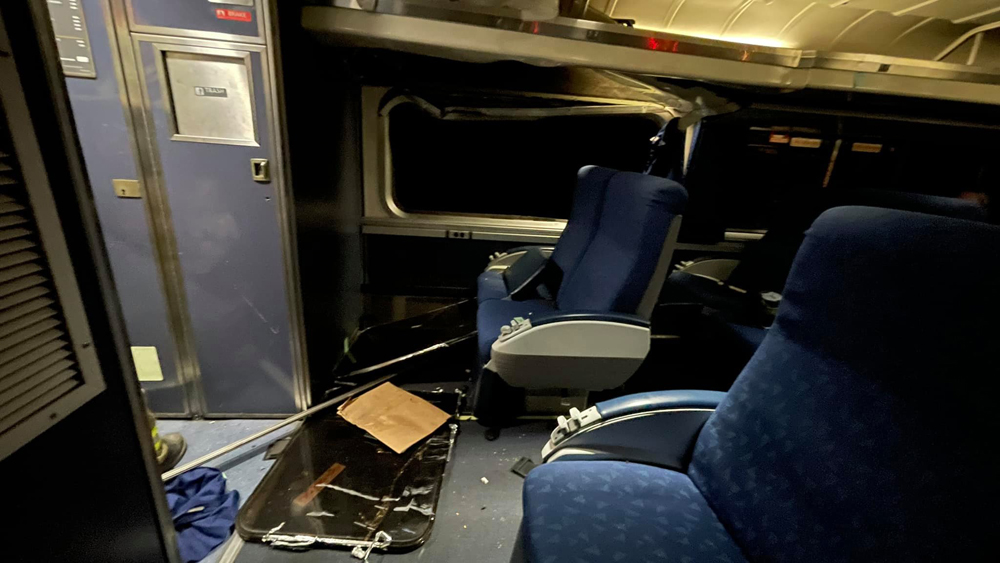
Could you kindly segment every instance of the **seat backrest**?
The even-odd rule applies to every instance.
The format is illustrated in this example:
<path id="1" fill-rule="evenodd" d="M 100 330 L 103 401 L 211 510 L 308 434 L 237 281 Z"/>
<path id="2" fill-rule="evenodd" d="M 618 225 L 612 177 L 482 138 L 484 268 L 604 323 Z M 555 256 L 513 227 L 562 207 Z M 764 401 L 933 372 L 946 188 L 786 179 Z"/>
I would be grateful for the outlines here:
<path id="1" fill-rule="evenodd" d="M 861 189 L 857 190 L 840 190 L 804 195 L 786 202 L 784 208 L 777 215 L 776 221 L 761 240 L 751 245 L 741 257 L 740 262 L 727 280 L 729 284 L 754 293 L 772 291 L 781 293 L 798 249 L 802 242 L 805 231 L 824 210 L 840 206 L 863 206 L 912 211 L 950 217 L 981 221 L 987 221 L 987 213 L 985 208 L 973 202 L 960 199 L 886 190 Z"/>
<path id="2" fill-rule="evenodd" d="M 587 166 L 579 169 L 569 220 L 552 254 L 550 260 L 558 266 L 564 279 L 571 274 L 595 235 L 609 180 L 615 175 L 615 170 L 594 166 Z"/>
<path id="3" fill-rule="evenodd" d="M 557 297 L 557 309 L 565 310 L 609 311 L 642 315 L 648 317 L 667 271 L 672 245 L 666 243 L 671 235 L 676 238 L 676 223 L 687 201 L 687 193 L 681 185 L 668 179 L 629 172 L 616 172 L 610 179 L 595 234 L 573 272 L 563 278 Z"/>
<path id="4" fill-rule="evenodd" d="M 862 207 L 841 207 L 824 212 L 809 229 L 792 268 L 774 325 L 698 438 L 688 473 L 750 561 L 867 561 L 980 560 L 1000 522 L 998 515 L 1000 458 L 995 445 L 1000 423 L 992 407 L 1000 383 L 1000 291 L 1000 226 L 910 212 Z"/>

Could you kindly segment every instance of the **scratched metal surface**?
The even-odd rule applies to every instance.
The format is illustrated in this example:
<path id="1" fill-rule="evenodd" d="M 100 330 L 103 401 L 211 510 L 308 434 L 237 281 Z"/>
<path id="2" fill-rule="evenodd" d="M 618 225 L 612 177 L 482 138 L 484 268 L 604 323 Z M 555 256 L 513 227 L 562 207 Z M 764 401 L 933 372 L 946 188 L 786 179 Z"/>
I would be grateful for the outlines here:
<path id="1" fill-rule="evenodd" d="M 402 454 L 396 454 L 372 436 L 342 418 L 331 408 L 306 419 L 282 455 L 240 512 L 236 528 L 244 539 L 267 542 L 268 537 L 278 533 L 285 538 L 298 535 L 343 540 L 370 541 L 380 529 L 392 535 L 394 549 L 405 549 L 420 545 L 430 533 L 453 434 L 451 424 L 445 424 Z M 455 412 L 460 395 L 443 391 L 438 393 L 416 393 L 448 412 Z M 322 476 L 328 476 L 317 490 L 312 487 Z"/>
<path id="2" fill-rule="evenodd" d="M 547 440 L 553 424 L 549 421 L 539 421 L 505 429 L 498 440 L 491 442 L 485 440 L 482 427 L 474 422 L 461 422 L 461 430 L 445 475 L 433 530 L 427 542 L 417 549 L 406 553 L 373 553 L 369 560 L 373 563 L 445 562 L 508 563 L 521 516 L 521 487 L 524 480 L 509 471 L 518 458 L 524 456 L 539 461 L 541 448 Z M 347 550 L 322 549 L 300 552 L 282 551 L 261 544 L 245 543 L 234 561 L 240 563 L 263 563 L 357 562 Z"/>

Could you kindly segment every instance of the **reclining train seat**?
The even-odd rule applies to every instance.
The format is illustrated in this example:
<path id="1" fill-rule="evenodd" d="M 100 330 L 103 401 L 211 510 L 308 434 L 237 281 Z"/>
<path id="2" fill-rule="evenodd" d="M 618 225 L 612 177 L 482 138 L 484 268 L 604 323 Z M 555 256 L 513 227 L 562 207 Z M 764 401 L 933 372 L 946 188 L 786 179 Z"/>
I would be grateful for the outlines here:
<path id="1" fill-rule="evenodd" d="M 584 182 L 599 176 L 605 186 L 602 204 L 591 234 L 575 233 L 573 240 L 561 240 L 553 256 L 554 261 L 583 240 L 587 241 L 574 265 L 558 264 L 565 272 L 552 299 L 485 299 L 478 304 L 477 323 L 481 366 L 486 366 L 480 379 L 477 404 L 492 400 L 490 379 L 498 376 L 515 388 L 596 390 L 617 387 L 633 374 L 649 350 L 649 319 L 665 279 L 687 194 L 683 187 L 670 180 L 636 173 L 594 168 L 582 175 Z"/>
<path id="2" fill-rule="evenodd" d="M 574 191 L 570 217 L 554 249 L 542 246 L 517 247 L 494 258 L 477 280 L 477 297 L 480 302 L 490 299 L 502 299 L 522 288 L 534 296 L 541 295 L 549 299 L 563 278 L 571 274 L 595 234 L 609 180 L 617 173 L 613 170 L 595 166 L 587 166 L 580 169 Z"/>
<path id="3" fill-rule="evenodd" d="M 1000 227 L 979 222 L 886 209 L 843 206 L 826 212 L 809 229 L 792 268 L 774 325 L 728 393 L 697 391 L 654 392 L 613 399 L 562 419 L 542 454 L 546 462 L 529 473 L 523 489 L 524 517 L 513 561 L 545 562 L 672 561 L 704 562 L 825 561 L 996 561 L 995 531 L 1000 528 L 1000 455 L 994 445 L 1000 424 L 992 406 L 1000 386 L 1000 356 L 996 352 L 1000 331 Z"/>
<path id="4" fill-rule="evenodd" d="M 779 298 L 807 228 L 824 211 L 839 206 L 862 206 L 920 212 L 934 215 L 979 221 L 987 221 L 986 209 L 974 202 L 959 199 L 885 190 L 842 190 L 825 193 L 790 203 L 763 238 L 749 247 L 739 260 L 711 260 L 703 264 L 695 263 L 687 269 L 670 274 L 664 287 L 664 302 L 703 304 L 708 309 L 698 319 L 699 325 L 693 333 L 702 346 L 713 346 L 725 351 L 723 362 L 733 366 L 732 376 L 736 375 L 760 344 L 773 317 L 761 297 L 770 293 L 772 299 Z"/>

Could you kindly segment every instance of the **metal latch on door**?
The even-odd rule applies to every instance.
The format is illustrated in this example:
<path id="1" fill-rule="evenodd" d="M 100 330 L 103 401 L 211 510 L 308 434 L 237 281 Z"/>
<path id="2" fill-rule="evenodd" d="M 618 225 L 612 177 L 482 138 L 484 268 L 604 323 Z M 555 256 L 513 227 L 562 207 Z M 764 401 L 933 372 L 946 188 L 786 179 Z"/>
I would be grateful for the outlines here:
<path id="1" fill-rule="evenodd" d="M 260 158 L 251 159 L 251 165 L 253 180 L 257 182 L 266 183 L 270 182 L 270 168 L 268 159 Z"/>

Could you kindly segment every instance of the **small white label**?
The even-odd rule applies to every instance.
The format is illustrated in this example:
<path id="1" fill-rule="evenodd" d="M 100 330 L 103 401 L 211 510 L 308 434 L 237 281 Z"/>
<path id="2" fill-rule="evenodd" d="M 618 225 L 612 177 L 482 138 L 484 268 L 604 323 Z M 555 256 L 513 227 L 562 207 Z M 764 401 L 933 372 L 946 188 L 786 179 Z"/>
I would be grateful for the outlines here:
<path id="1" fill-rule="evenodd" d="M 84 56 L 77 56 L 76 59 L 77 63 L 78 62 L 84 63 L 89 62 L 89 58 Z"/>
<path id="2" fill-rule="evenodd" d="M 152 346 L 132 346 L 131 351 L 136 372 L 139 381 L 144 382 L 163 381 L 164 379 L 156 347 Z"/>

